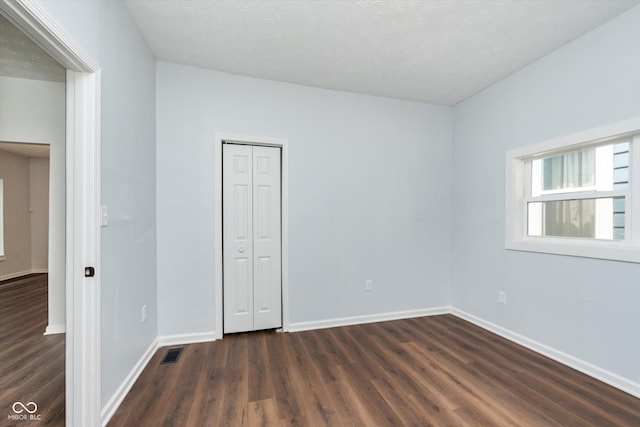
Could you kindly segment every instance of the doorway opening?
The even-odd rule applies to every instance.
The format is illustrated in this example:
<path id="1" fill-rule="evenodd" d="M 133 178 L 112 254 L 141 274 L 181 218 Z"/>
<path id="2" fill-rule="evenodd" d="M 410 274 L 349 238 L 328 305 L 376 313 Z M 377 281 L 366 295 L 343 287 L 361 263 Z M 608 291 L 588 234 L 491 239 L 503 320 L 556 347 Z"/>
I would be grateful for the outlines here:
<path id="1" fill-rule="evenodd" d="M 37 2 L 0 0 L 0 14 L 61 65 L 66 74 L 65 107 L 62 112 L 66 115 L 64 141 L 66 172 L 63 180 L 66 193 L 65 205 L 65 238 L 66 246 L 64 250 L 65 268 L 65 313 L 66 333 L 64 359 L 64 393 L 55 394 L 59 400 L 64 396 L 65 425 L 100 425 L 100 376 L 99 353 L 100 331 L 99 325 L 100 289 L 99 229 L 98 222 L 99 214 L 100 162 L 99 141 L 100 101 L 100 68 L 57 24 Z M 88 264 L 97 270 L 95 277 L 84 277 L 84 269 Z M 6 130 L 4 123 L 0 129 Z"/>
<path id="2" fill-rule="evenodd" d="M 14 403 L 34 402 L 38 406 L 37 415 L 51 424 L 65 423 L 65 399 L 66 263 L 66 162 L 65 157 L 66 111 L 66 69 L 6 18 L 0 15 L 0 50 L 6 53 L 0 61 L 0 178 L 3 182 L 2 214 L 2 257 L 0 261 L 0 335 L 4 344 L 0 374 L 5 388 L 12 392 L 0 395 L 0 407 L 12 408 Z"/>
<path id="3" fill-rule="evenodd" d="M 0 339 L 4 343 L 1 353 L 0 376 L 6 389 L 12 389 L 11 393 L 5 393 L 0 396 L 0 408 L 11 408 L 15 402 L 36 402 L 38 406 L 38 416 L 53 424 L 64 424 L 65 405 L 64 392 L 65 387 L 64 282 L 64 258 L 55 266 L 51 265 L 49 245 L 56 247 L 55 233 L 51 236 L 50 229 L 57 225 L 50 222 L 50 210 L 49 185 L 50 181 L 49 146 L 41 144 L 0 143 L 0 177 L 3 182 L 3 228 L 7 231 L 3 235 L 3 259 L 0 263 Z M 60 232 L 64 252 L 64 230 Z M 64 200 L 58 202 L 64 213 Z M 52 307 L 52 303 L 62 305 Z"/>

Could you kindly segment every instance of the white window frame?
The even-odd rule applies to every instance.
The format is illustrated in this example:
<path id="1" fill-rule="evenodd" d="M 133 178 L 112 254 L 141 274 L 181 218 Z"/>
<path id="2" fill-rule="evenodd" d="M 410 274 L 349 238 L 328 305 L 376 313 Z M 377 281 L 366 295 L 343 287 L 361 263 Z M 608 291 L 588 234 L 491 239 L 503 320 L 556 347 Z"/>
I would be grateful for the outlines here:
<path id="1" fill-rule="evenodd" d="M 514 250 L 613 260 L 640 263 L 640 175 L 640 117 L 602 127 L 507 151 L 506 161 L 505 249 Z M 532 159 L 562 154 L 592 145 L 601 145 L 608 141 L 613 141 L 631 135 L 635 135 L 630 144 L 629 173 L 629 189 L 607 192 L 584 188 L 578 189 L 571 193 L 571 199 L 584 199 L 625 196 L 625 240 L 606 240 L 569 237 L 529 236 L 527 228 L 527 203 L 532 200 L 530 193 L 530 170 L 526 163 Z M 536 201 L 548 201 L 567 198 L 566 194 L 556 195 L 550 193 L 535 198 Z"/>

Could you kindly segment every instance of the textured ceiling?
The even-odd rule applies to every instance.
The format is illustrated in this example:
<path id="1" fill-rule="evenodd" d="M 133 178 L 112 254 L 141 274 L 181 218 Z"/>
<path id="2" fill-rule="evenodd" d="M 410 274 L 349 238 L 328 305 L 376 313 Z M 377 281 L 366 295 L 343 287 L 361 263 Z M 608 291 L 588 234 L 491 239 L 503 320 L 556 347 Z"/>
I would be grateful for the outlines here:
<path id="1" fill-rule="evenodd" d="M 13 25 L 0 15 L 0 76 L 4 76 L 40 80 L 59 82 L 65 82 L 66 76 L 66 70 L 57 62 Z"/>
<path id="2" fill-rule="evenodd" d="M 333 89 L 449 105 L 455 104 L 638 4 L 637 0 L 453 0 L 396 1 L 306 0 L 291 1 L 275 0 L 234 1 L 215 0 L 124 0 L 127 6 L 158 59 L 208 68 L 230 73 Z"/>

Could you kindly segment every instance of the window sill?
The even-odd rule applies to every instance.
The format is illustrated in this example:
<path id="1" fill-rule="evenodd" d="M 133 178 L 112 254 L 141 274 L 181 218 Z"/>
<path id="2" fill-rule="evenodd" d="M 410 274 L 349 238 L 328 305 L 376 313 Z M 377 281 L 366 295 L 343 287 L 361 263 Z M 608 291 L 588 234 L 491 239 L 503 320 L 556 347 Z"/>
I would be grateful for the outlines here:
<path id="1" fill-rule="evenodd" d="M 6 256 L 2 255 L 0 255 L 0 261 L 4 261 L 6 260 Z"/>
<path id="2" fill-rule="evenodd" d="M 640 263 L 640 247 L 628 245 L 620 242 L 602 241 L 582 241 L 574 239 L 552 238 L 535 238 L 527 237 L 527 238 L 509 241 L 505 242 L 505 248 L 511 250 L 542 253 L 560 255 L 611 260 L 626 262 Z"/>

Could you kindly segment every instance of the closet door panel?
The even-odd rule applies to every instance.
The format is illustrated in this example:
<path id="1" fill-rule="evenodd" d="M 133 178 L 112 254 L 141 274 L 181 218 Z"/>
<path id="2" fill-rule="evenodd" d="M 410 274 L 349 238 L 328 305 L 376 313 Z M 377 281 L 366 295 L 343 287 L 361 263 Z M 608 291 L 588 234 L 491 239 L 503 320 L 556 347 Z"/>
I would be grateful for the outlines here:
<path id="1" fill-rule="evenodd" d="M 224 144 L 223 149 L 223 265 L 224 321 L 224 333 L 239 332 L 253 330 L 254 293 L 253 222 L 253 155 L 251 146 Z"/>
<path id="2" fill-rule="evenodd" d="M 277 328 L 282 327 L 281 265 L 281 180 L 280 149 L 273 147 L 253 146 L 253 195 L 254 215 L 253 219 L 254 235 L 254 324 L 254 330 Z"/>

